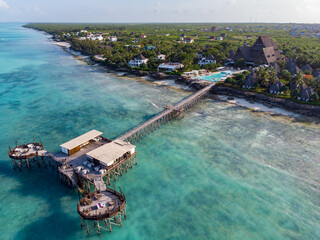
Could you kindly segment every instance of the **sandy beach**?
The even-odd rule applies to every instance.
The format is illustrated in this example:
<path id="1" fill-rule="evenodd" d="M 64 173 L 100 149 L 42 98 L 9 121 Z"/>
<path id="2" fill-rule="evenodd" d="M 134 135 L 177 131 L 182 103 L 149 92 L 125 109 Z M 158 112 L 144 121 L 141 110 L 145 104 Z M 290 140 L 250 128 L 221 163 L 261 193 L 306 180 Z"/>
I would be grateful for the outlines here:
<path id="1" fill-rule="evenodd" d="M 71 46 L 71 44 L 67 42 L 54 42 L 55 45 L 65 48 L 70 48 Z"/>
<path id="2" fill-rule="evenodd" d="M 223 95 L 216 95 L 216 99 L 232 104 L 240 106 L 258 112 L 263 112 L 267 113 L 281 115 L 296 118 L 304 118 L 305 116 L 276 107 L 271 108 L 260 103 L 254 102 L 253 103 L 241 98 L 232 97 L 230 100 L 230 97 Z M 188 91 L 193 91 L 189 86 L 178 84 L 173 80 L 169 79 L 160 80 L 156 80 L 156 81 L 148 76 L 143 77 L 139 77 L 127 75 L 126 74 L 125 78 L 132 79 L 145 82 L 154 84 L 165 87 L 173 88 L 177 90 Z M 92 64 L 92 62 L 87 55 L 85 56 L 78 52 L 70 50 L 70 43 L 64 42 L 52 42 L 56 45 L 66 49 L 68 53 L 72 55 L 79 60 Z M 114 74 L 118 76 L 123 76 L 127 72 L 122 72 L 108 71 L 108 73 Z"/>
<path id="3" fill-rule="evenodd" d="M 273 107 L 271 108 L 260 103 L 254 102 L 250 102 L 245 99 L 232 97 L 232 99 L 230 99 L 230 97 L 222 95 L 217 95 L 218 99 L 222 101 L 229 102 L 227 103 L 233 104 L 250 109 L 251 109 L 258 112 L 265 112 L 269 113 L 278 114 L 286 116 L 295 117 L 302 117 L 302 116 L 296 113 L 291 112 L 281 108 L 275 107 Z"/>

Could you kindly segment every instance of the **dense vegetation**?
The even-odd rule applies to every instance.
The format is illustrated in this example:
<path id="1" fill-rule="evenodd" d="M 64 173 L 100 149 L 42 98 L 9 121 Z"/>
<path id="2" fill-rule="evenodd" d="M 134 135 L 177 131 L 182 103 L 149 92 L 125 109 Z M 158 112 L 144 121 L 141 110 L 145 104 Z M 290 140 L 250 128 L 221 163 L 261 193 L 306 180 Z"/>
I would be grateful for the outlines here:
<path id="1" fill-rule="evenodd" d="M 100 54 L 105 55 L 111 63 L 125 63 L 134 56 L 141 53 L 147 57 L 153 57 L 159 51 L 168 56 L 168 60 L 173 61 L 180 61 L 186 66 L 184 70 L 194 69 L 197 68 L 195 59 L 196 53 L 200 50 L 205 50 L 204 54 L 213 54 L 219 64 L 223 64 L 226 57 L 229 57 L 229 50 L 235 50 L 244 44 L 252 45 L 259 35 L 266 34 L 278 43 L 280 49 L 283 55 L 295 59 L 300 67 L 308 63 L 315 69 L 320 69 L 320 38 L 316 35 L 320 29 L 319 25 L 274 24 L 216 24 L 218 31 L 212 32 L 210 31 L 212 24 L 205 24 L 201 23 L 197 24 L 73 24 L 63 23 L 59 24 L 51 23 L 35 23 L 25 25 L 28 27 L 48 32 L 61 41 L 70 41 L 74 49 L 90 55 Z M 82 41 L 78 41 L 74 34 L 82 30 L 86 30 L 93 33 L 105 33 L 110 36 L 114 35 L 118 35 L 118 42 L 106 42 L 102 43 L 88 40 Z M 194 44 L 185 44 L 177 43 L 182 34 L 195 39 Z M 208 39 L 212 36 L 216 37 L 225 34 L 224 40 L 220 41 Z M 156 51 L 148 51 L 144 50 L 144 46 L 156 46 Z M 138 38 L 142 34 L 148 35 L 146 39 Z M 101 45 L 110 46 L 107 48 L 100 48 Z M 132 46 L 140 44 L 141 48 Z M 150 68 L 153 69 L 153 63 L 150 63 Z M 248 35 L 252 36 L 252 39 L 247 39 Z M 131 47 L 124 47 L 128 45 Z"/>
<path id="2" fill-rule="evenodd" d="M 280 73 L 277 74 L 274 68 L 263 67 L 259 67 L 255 72 L 257 81 L 251 89 L 245 91 L 253 91 L 263 93 L 266 95 L 270 95 L 270 87 L 280 81 L 284 84 L 279 90 L 278 97 L 290 99 L 297 102 L 301 94 L 301 89 L 297 88 L 292 88 L 292 86 L 310 86 L 315 91 L 310 98 L 309 103 L 310 104 L 320 105 L 319 99 L 320 91 L 320 78 L 316 79 L 312 75 L 308 75 L 300 71 L 293 77 L 288 71 L 283 68 L 281 69 Z M 243 89 L 242 87 L 244 84 L 247 77 L 250 72 L 249 71 L 245 71 L 231 78 L 226 79 L 223 84 L 227 86 L 231 86 L 234 88 Z"/>
<path id="3" fill-rule="evenodd" d="M 213 70 L 217 67 L 225 64 L 231 50 L 236 51 L 239 46 L 246 45 L 253 45 L 259 35 L 268 35 L 277 42 L 282 56 L 294 59 L 300 67 L 306 64 L 310 64 L 314 70 L 320 70 L 320 25 L 311 24 L 216 24 L 218 31 L 211 31 L 212 24 L 105 24 L 76 24 L 33 23 L 24 26 L 43 31 L 53 35 L 56 40 L 70 42 L 72 49 L 91 56 L 101 55 L 106 59 L 104 63 L 109 66 L 122 67 L 128 67 L 128 61 L 141 53 L 149 60 L 147 66 L 142 66 L 142 70 L 156 70 L 160 62 L 156 58 L 158 52 L 166 55 L 166 61 L 183 63 L 185 67 L 178 72 L 204 68 Z M 290 84 L 294 81 L 311 86 L 317 93 L 312 100 L 317 101 L 320 90 L 319 79 L 314 78 L 310 73 L 300 74 L 297 79 L 293 79 L 284 68 L 285 63 L 280 63 L 281 71 L 279 77 L 284 84 L 282 97 L 296 99 L 299 93 L 290 90 Z M 259 69 L 259 80 L 253 90 L 267 93 L 269 88 L 277 79 L 275 73 L 268 69 Z M 197 57 L 197 51 L 202 51 L 204 56 L 213 55 L 218 63 L 199 67 Z M 226 84 L 236 87 L 241 87 L 249 71 L 244 73 L 226 81 Z M 90 40 L 80 40 L 80 37 L 86 37 L 89 32 L 93 34 L 103 34 L 104 41 Z M 194 43 L 183 43 L 181 38 L 194 38 Z M 245 67 L 244 61 L 238 60 L 234 66 L 241 68 Z M 114 42 L 104 40 L 111 36 L 117 36 L 118 41 Z M 223 35 L 222 42 L 216 39 Z M 140 38 L 142 34 L 146 34 L 147 38 Z M 148 50 L 148 46 L 154 46 L 154 49 Z"/>

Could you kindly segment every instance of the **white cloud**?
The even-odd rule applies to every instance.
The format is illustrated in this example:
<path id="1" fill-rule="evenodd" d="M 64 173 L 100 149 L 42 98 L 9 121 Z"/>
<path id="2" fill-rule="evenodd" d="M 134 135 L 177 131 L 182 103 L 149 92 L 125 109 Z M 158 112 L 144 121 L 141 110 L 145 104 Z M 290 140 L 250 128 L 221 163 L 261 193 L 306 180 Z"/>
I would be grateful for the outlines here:
<path id="1" fill-rule="evenodd" d="M 1 8 L 8 9 L 10 8 L 8 4 L 7 5 L 6 1 L 2 0 L 0 0 L 0 10 Z"/>
<path id="2" fill-rule="evenodd" d="M 228 0 L 226 3 L 229 5 L 233 5 L 237 3 L 237 0 Z"/>
<path id="3" fill-rule="evenodd" d="M 39 5 L 35 5 L 32 10 L 36 13 L 38 13 L 44 15 L 45 13 L 45 12 L 41 10 L 38 6 Z"/>

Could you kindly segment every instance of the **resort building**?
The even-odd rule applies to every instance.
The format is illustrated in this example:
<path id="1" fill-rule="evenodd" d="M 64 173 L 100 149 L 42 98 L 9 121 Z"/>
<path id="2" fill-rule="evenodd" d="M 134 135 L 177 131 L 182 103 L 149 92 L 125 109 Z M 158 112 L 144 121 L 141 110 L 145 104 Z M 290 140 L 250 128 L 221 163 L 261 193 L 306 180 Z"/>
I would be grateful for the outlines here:
<path id="1" fill-rule="evenodd" d="M 314 71 L 312 67 L 308 64 L 304 65 L 302 68 L 301 66 L 301 71 L 304 73 L 308 71 L 309 71 L 312 75 Z"/>
<path id="2" fill-rule="evenodd" d="M 193 77 L 206 74 L 208 71 L 209 70 L 203 69 L 199 70 L 193 70 L 189 72 L 184 72 L 182 75 L 182 76 L 187 77 Z"/>
<path id="3" fill-rule="evenodd" d="M 183 41 L 186 43 L 194 43 L 194 39 L 192 38 L 185 38 Z"/>
<path id="4" fill-rule="evenodd" d="M 285 85 L 280 81 L 279 81 L 277 82 L 273 85 L 270 87 L 270 93 L 273 94 L 277 94 L 277 95 L 283 92 L 281 88 Z"/>
<path id="5" fill-rule="evenodd" d="M 216 61 L 213 55 L 211 53 L 208 57 L 202 58 L 202 59 L 198 61 L 198 65 L 202 66 L 205 65 L 209 64 L 216 63 Z"/>
<path id="6" fill-rule="evenodd" d="M 95 40 L 102 41 L 104 39 L 102 35 L 100 34 L 92 35 L 94 34 L 87 34 L 87 36 L 85 37 L 80 37 L 79 40 L 88 40 L 86 39 L 91 40 Z"/>
<path id="7" fill-rule="evenodd" d="M 140 38 L 146 38 L 148 37 L 144 34 L 140 35 Z"/>
<path id="8" fill-rule="evenodd" d="M 94 35 L 95 36 L 91 39 L 93 40 L 97 40 L 102 41 L 104 39 L 102 35 Z"/>
<path id="9" fill-rule="evenodd" d="M 59 146 L 61 147 L 61 152 L 66 154 L 69 156 L 81 150 L 81 148 L 85 147 L 87 145 L 91 142 L 99 141 L 103 133 L 99 131 L 95 130 L 92 130 L 88 132 L 63 144 Z"/>
<path id="10" fill-rule="evenodd" d="M 310 100 L 311 98 L 315 93 L 313 89 L 309 86 L 310 87 L 307 87 L 303 90 L 301 91 L 301 95 L 299 98 L 298 96 L 298 100 L 306 101 L 306 102 Z"/>
<path id="11" fill-rule="evenodd" d="M 132 161 L 136 161 L 136 153 L 135 146 L 127 142 L 117 139 L 113 141 L 102 136 L 102 132 L 96 130 L 92 130 L 61 145 L 61 153 L 55 155 L 55 161 L 61 161 L 66 164 L 59 169 L 64 173 L 68 175 L 72 180 L 74 172 L 76 172 L 84 178 L 91 181 L 95 184 L 97 180 L 98 176 L 101 182 L 101 177 L 107 176 L 109 183 L 112 172 L 117 171 L 125 165 L 126 167 L 131 165 Z M 77 184 L 75 180 L 74 184 Z"/>
<path id="12" fill-rule="evenodd" d="M 115 162 L 119 161 L 123 158 L 126 158 L 128 154 L 129 155 L 133 155 L 135 152 L 135 146 L 129 143 L 119 140 L 115 140 L 91 151 L 87 153 L 86 154 L 87 159 L 92 162 L 96 165 L 101 166 L 105 168 L 107 168 L 114 164 Z"/>
<path id="13" fill-rule="evenodd" d="M 290 59 L 289 58 L 286 62 L 285 68 L 290 72 L 292 76 L 296 75 L 300 70 L 300 69 L 297 65 L 295 61 L 296 60 Z"/>
<path id="14" fill-rule="evenodd" d="M 168 62 L 166 63 L 162 63 L 158 66 L 158 70 L 160 71 L 164 71 L 171 72 L 184 67 L 185 66 L 181 63 Z"/>
<path id="15" fill-rule="evenodd" d="M 256 76 L 257 78 L 257 76 L 255 72 L 256 71 L 253 71 L 249 74 L 248 74 L 242 87 L 243 88 L 250 89 L 256 86 L 257 80 Z"/>
<path id="16" fill-rule="evenodd" d="M 233 60 L 236 61 L 240 59 L 244 59 L 246 64 L 249 65 L 262 65 L 264 64 L 269 65 L 274 62 L 278 62 L 281 58 L 280 52 L 279 52 L 277 44 L 273 41 L 267 36 L 259 36 L 259 37 L 256 41 L 252 47 L 247 46 L 243 46 L 239 47 L 237 51 Z"/>
<path id="17" fill-rule="evenodd" d="M 217 31 L 217 27 L 216 26 L 212 26 L 211 29 L 212 33 L 213 32 Z"/>
<path id="18" fill-rule="evenodd" d="M 110 39 L 111 42 L 117 42 L 118 38 L 117 40 L 117 36 L 111 36 Z"/>
<path id="19" fill-rule="evenodd" d="M 291 83 L 290 81 L 289 87 L 291 91 L 293 91 L 297 89 L 301 92 L 305 89 L 308 88 L 306 87 L 308 86 L 303 83 L 298 83 L 298 85 L 296 81 L 292 81 Z"/>
<path id="20" fill-rule="evenodd" d="M 167 55 L 161 54 L 159 51 L 157 54 L 157 60 L 161 61 L 165 60 L 166 56 Z"/>
<path id="21" fill-rule="evenodd" d="M 142 54 L 139 54 L 138 56 L 133 59 L 135 60 L 130 60 L 128 64 L 129 64 L 130 67 L 139 67 L 143 64 L 147 64 L 148 60 L 149 59 L 145 58 Z"/>
<path id="22" fill-rule="evenodd" d="M 272 63 L 268 66 L 274 69 L 278 77 L 279 73 L 280 75 L 281 70 L 280 66 L 276 63 L 274 63 L 276 62 Z"/>
<path id="23" fill-rule="evenodd" d="M 221 37 L 217 37 L 218 42 L 219 41 L 221 41 L 225 38 Z"/>
<path id="24" fill-rule="evenodd" d="M 229 51 L 229 55 L 226 59 L 226 63 L 227 62 L 233 63 L 234 55 L 235 57 L 235 52 L 232 50 Z"/>

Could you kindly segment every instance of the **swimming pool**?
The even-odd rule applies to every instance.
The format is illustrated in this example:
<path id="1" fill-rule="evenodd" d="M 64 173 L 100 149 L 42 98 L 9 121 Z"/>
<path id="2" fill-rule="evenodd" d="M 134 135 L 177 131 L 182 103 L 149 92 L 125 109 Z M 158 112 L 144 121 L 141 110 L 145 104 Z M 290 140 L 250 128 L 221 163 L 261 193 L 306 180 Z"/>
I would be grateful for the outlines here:
<path id="1" fill-rule="evenodd" d="M 224 71 L 211 74 L 209 75 L 196 77 L 199 78 L 197 79 L 209 81 L 216 82 L 224 78 L 228 78 L 227 77 L 232 75 L 235 72 L 227 70 L 229 71 Z"/>

